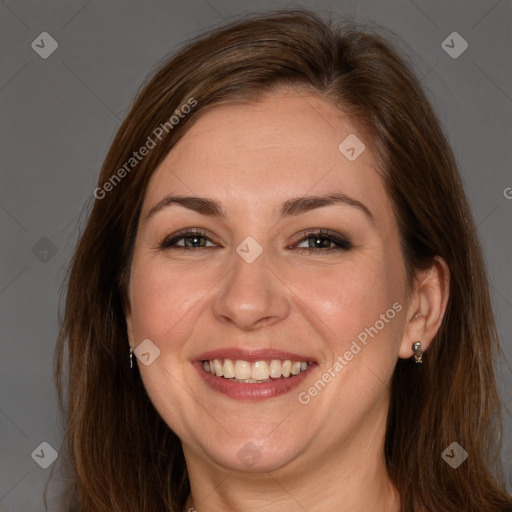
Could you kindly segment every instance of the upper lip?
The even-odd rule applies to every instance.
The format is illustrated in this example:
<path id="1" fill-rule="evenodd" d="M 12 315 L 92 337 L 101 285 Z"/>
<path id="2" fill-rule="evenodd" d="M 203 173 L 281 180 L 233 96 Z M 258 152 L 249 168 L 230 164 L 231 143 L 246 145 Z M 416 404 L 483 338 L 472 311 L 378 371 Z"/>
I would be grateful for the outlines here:
<path id="1" fill-rule="evenodd" d="M 198 361 L 204 361 L 218 359 L 242 360 L 250 362 L 274 359 L 309 362 L 314 362 L 314 359 L 308 356 L 280 350 L 272 349 L 251 349 L 229 348 L 222 348 L 220 349 L 207 351 L 199 355 L 195 358 Z"/>

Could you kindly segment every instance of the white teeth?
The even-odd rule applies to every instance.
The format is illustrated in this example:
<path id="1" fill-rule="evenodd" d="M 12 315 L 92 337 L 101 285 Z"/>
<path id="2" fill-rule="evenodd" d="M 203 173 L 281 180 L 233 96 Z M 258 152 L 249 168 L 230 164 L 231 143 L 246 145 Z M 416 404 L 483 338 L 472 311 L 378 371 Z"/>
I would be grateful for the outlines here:
<path id="1" fill-rule="evenodd" d="M 273 378 L 280 378 L 282 374 L 281 372 L 282 368 L 282 365 L 280 360 L 272 360 L 270 363 L 269 372 L 270 370 L 270 377 Z"/>
<path id="2" fill-rule="evenodd" d="M 268 364 L 264 361 L 255 361 L 252 366 L 251 378 L 255 380 L 267 380 L 269 377 L 269 369 Z"/>
<path id="3" fill-rule="evenodd" d="M 234 378 L 235 376 L 234 364 L 233 364 L 232 360 L 226 359 L 224 362 L 223 371 L 224 377 L 228 379 L 229 378 Z"/>
<path id="4" fill-rule="evenodd" d="M 251 366 L 250 362 L 245 361 L 241 360 L 237 360 L 235 364 L 235 378 L 240 380 L 245 379 L 250 379 L 251 377 Z"/>
<path id="5" fill-rule="evenodd" d="M 263 360 L 251 362 L 243 360 L 219 359 L 208 360 L 203 362 L 204 371 L 216 376 L 248 383 L 256 383 L 269 382 L 273 379 L 286 378 L 292 377 L 307 370 L 309 363 L 304 361 L 279 360 L 277 359 L 267 361 Z"/>
<path id="6" fill-rule="evenodd" d="M 288 377 L 290 376 L 292 363 L 290 360 L 285 360 L 282 364 L 282 376 L 284 377 Z"/>
<path id="7" fill-rule="evenodd" d="M 299 362 L 293 362 L 291 367 L 291 371 L 292 375 L 296 375 L 300 373 L 301 369 L 301 363 Z"/>
<path id="8" fill-rule="evenodd" d="M 223 376 L 223 367 L 219 360 L 217 359 L 213 360 L 215 371 L 216 376 L 221 377 Z"/>

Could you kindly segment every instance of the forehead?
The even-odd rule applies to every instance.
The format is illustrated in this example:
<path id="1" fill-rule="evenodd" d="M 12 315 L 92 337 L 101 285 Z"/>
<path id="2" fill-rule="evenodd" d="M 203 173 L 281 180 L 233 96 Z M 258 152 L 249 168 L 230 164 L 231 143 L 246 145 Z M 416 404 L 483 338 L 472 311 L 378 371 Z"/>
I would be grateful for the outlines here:
<path id="1" fill-rule="evenodd" d="M 261 208 L 282 203 L 291 197 L 336 192 L 342 192 L 366 203 L 378 216 L 391 208 L 369 144 L 346 115 L 332 103 L 312 94 L 289 91 L 281 91 L 267 95 L 255 103 L 221 105 L 202 115 L 169 153 L 153 174 L 146 193 L 145 210 L 169 193 L 212 197 L 226 204 L 226 208 Z M 358 152 L 365 148 L 356 159 L 348 159 Z M 355 147 L 356 153 L 345 150 Z"/>

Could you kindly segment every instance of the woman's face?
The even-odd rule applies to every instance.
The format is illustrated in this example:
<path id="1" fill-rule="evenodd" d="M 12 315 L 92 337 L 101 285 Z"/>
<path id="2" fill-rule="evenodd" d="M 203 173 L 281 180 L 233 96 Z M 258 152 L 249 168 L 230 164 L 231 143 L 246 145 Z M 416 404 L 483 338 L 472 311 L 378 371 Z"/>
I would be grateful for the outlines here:
<path id="1" fill-rule="evenodd" d="M 389 383 L 403 340 L 406 306 L 406 277 L 397 226 L 368 142 L 339 109 L 314 95 L 282 90 L 253 104 L 219 106 L 201 117 L 173 149 L 152 176 L 144 199 L 131 270 L 127 321 L 131 347 L 135 348 L 148 339 L 138 352 L 140 372 L 149 397 L 164 420 L 180 437 L 188 462 L 194 459 L 233 470 L 267 471 L 319 464 L 353 445 L 361 452 L 374 438 L 379 444 L 384 434 L 389 398 Z"/>

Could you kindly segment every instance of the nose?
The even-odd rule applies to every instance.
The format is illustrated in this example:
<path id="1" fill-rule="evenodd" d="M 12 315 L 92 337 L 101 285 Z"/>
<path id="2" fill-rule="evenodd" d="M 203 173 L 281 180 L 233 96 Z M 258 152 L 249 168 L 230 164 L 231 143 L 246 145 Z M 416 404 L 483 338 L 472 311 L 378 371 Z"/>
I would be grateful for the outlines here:
<path id="1" fill-rule="evenodd" d="M 285 284 L 267 264 L 267 259 L 264 251 L 254 262 L 248 263 L 237 254 L 233 254 L 231 270 L 222 284 L 213 302 L 213 312 L 216 319 L 222 322 L 233 324 L 242 330 L 248 331 L 275 324 L 287 317 L 290 311 L 290 303 Z"/>

